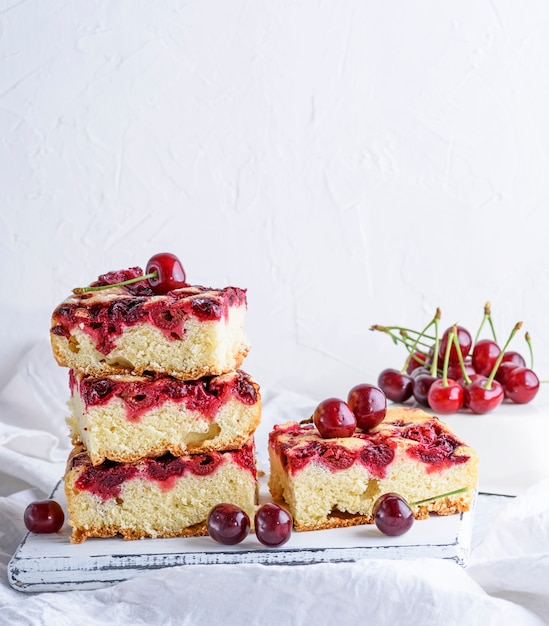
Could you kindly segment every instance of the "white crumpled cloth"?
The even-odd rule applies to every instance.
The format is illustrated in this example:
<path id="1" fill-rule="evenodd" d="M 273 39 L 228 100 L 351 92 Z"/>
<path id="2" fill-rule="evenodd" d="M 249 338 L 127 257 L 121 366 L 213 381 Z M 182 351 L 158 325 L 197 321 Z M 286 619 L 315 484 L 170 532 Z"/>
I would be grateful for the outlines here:
<path id="1" fill-rule="evenodd" d="M 14 367 L 13 375 L 0 390 L 0 615 L 0 624 L 38 624 L 62 626 L 78 624 L 157 625 L 232 624 L 293 625 L 363 623 L 389 624 L 398 623 L 440 626 L 444 624 L 538 626 L 549 623 L 549 477 L 532 485 L 516 498 L 507 498 L 495 509 L 483 508 L 481 496 L 475 518 L 475 536 L 470 563 L 466 569 L 451 561 L 430 559 L 380 560 L 298 566 L 228 565 L 201 565 L 155 570 L 128 581 L 100 590 L 27 594 L 10 588 L 6 566 L 26 532 L 21 516 L 29 501 L 49 494 L 62 474 L 69 447 L 65 418 L 68 389 L 66 372 L 54 364 L 47 345 L 38 345 L 22 357 Z M 288 392 L 264 392 L 264 419 L 256 436 L 263 441 L 272 423 L 305 418 L 316 402 Z M 266 463 L 266 452 L 259 448 L 259 464 Z"/>

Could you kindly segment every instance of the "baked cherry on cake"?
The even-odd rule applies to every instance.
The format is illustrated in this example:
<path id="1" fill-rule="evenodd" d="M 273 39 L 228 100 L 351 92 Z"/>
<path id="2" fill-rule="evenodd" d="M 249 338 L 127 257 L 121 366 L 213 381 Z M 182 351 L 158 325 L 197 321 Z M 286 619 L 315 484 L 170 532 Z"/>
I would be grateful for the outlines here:
<path id="1" fill-rule="evenodd" d="M 178 456 L 166 455 L 159 458 L 145 458 L 133 463 L 124 464 L 107 461 L 94 467 L 84 447 L 75 447 L 69 458 L 64 479 L 69 515 L 69 523 L 73 528 L 71 543 L 79 543 L 90 537 L 108 537 L 120 535 L 125 539 L 136 539 L 146 537 L 175 537 L 207 535 L 206 521 L 210 510 L 217 504 L 229 502 L 241 508 L 253 520 L 258 490 L 254 443 L 252 438 L 238 450 Z"/>
<path id="2" fill-rule="evenodd" d="M 167 374 L 186 380 L 225 373 L 239 368 L 248 352 L 249 348 L 243 328 L 247 305 L 246 290 L 231 286 L 220 289 L 186 285 L 164 293 L 155 293 L 147 280 L 138 280 L 144 275 L 141 268 L 136 267 L 102 275 L 92 286 L 97 287 L 114 285 L 106 289 L 73 294 L 57 307 L 53 313 L 50 335 L 53 352 L 58 364 L 93 375 L 125 373 L 140 375 L 148 371 Z M 119 285 L 120 281 L 139 279 L 131 284 Z"/>
<path id="3" fill-rule="evenodd" d="M 350 437 L 323 439 L 312 422 L 288 422 L 274 427 L 269 436 L 270 477 L 269 486 L 272 497 L 285 500 L 293 517 L 295 530 L 311 530 L 348 526 L 373 522 L 372 511 L 376 498 L 385 493 L 396 492 L 409 503 L 422 502 L 411 507 L 415 518 L 424 519 L 431 513 L 447 515 L 469 510 L 474 497 L 478 478 L 478 457 L 475 451 L 457 438 L 443 422 L 419 409 L 403 408 L 390 408 L 382 423 L 367 432 L 358 430 Z M 448 494 L 463 489 L 467 491 L 439 498 L 439 494 Z"/>
<path id="4" fill-rule="evenodd" d="M 182 381 L 165 375 L 135 376 L 127 375 L 93 376 L 70 370 L 71 398 L 69 402 L 71 416 L 67 419 L 71 432 L 73 443 L 83 443 L 94 466 L 107 459 L 119 462 L 133 462 L 143 457 L 157 457 L 169 452 L 175 456 L 184 454 L 235 449 L 246 443 L 257 427 L 261 418 L 261 403 L 258 385 L 248 374 L 240 370 L 219 376 L 207 377 L 192 381 Z"/>

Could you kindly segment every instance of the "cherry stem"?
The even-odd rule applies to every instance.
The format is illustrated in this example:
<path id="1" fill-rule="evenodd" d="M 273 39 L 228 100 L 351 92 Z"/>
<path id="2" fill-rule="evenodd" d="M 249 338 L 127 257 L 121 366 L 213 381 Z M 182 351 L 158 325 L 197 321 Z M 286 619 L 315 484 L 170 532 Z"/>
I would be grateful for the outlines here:
<path id="1" fill-rule="evenodd" d="M 434 500 L 459 494 L 467 492 L 468 488 L 464 487 L 456 490 L 439 495 L 429 498 L 414 502 L 410 503 L 409 502 L 409 506 L 414 506 L 430 502 Z"/>
<path id="2" fill-rule="evenodd" d="M 433 351 L 433 359 L 431 365 L 431 370 L 430 374 L 432 378 L 436 378 L 438 373 L 438 361 L 440 340 L 439 335 L 439 321 L 441 317 L 441 313 L 440 308 L 437 308 L 434 320 L 435 328 L 435 341 Z"/>
<path id="3" fill-rule="evenodd" d="M 454 344 L 457 352 L 458 358 L 465 383 L 468 385 L 472 382 L 470 377 L 468 375 L 466 369 L 457 334 L 454 337 Z"/>
<path id="4" fill-rule="evenodd" d="M 517 322 L 512 330 L 497 359 L 488 378 L 483 385 L 485 389 L 491 389 L 493 380 L 502 361 L 505 351 L 515 334 L 519 331 L 522 326 L 522 321 Z"/>
<path id="5" fill-rule="evenodd" d="M 430 327 L 437 322 L 437 314 L 440 318 L 440 311 L 441 310 L 437 309 L 436 313 L 432 320 L 428 323 L 420 334 L 416 338 L 414 342 L 409 350 L 409 354 L 400 373 L 402 374 L 406 371 L 411 360 L 413 358 L 417 360 L 415 356 L 415 352 L 419 342 L 425 334 Z"/>
<path id="6" fill-rule="evenodd" d="M 447 388 L 448 384 L 448 376 L 449 358 L 452 344 L 454 343 L 454 339 L 457 335 L 457 326 L 455 323 L 451 328 L 451 329 L 448 335 L 447 349 L 446 349 L 444 357 L 444 361 L 442 375 L 442 386 Z"/>
<path id="7" fill-rule="evenodd" d="M 92 286 L 79 288 L 75 288 L 72 290 L 74 294 L 79 295 L 84 293 L 98 291 L 131 284 L 152 278 L 157 278 L 159 273 L 155 270 L 154 272 L 130 279 L 116 283 L 96 286 Z"/>
<path id="8" fill-rule="evenodd" d="M 534 363 L 533 349 L 532 347 L 530 335 L 527 331 L 525 334 L 525 339 L 527 343 L 529 351 L 530 357 L 530 369 L 533 369 Z"/>
<path id="9" fill-rule="evenodd" d="M 494 341 L 497 342 L 496 334 L 491 314 L 491 304 L 488 300 L 484 306 L 484 315 L 481 323 L 478 330 L 475 339 L 473 346 L 476 344 L 479 338 L 480 334 L 485 322 L 488 321 L 491 329 Z"/>
<path id="10" fill-rule="evenodd" d="M 391 334 L 390 331 L 396 330 L 407 333 L 411 333 L 417 335 L 421 335 L 425 334 L 414 329 L 398 326 L 387 326 L 375 324 L 370 327 L 370 330 L 375 330 Z M 423 335 L 428 339 L 433 339 L 435 338 L 427 335 Z"/>
<path id="11" fill-rule="evenodd" d="M 389 335 L 395 344 L 400 342 L 404 344 L 407 350 L 410 351 L 410 342 L 407 335 L 408 329 L 397 327 L 389 327 L 378 325 L 374 325 L 369 329 L 371 330 L 383 332 Z M 422 345 L 421 346 L 429 349 L 430 345 L 422 341 L 418 341 L 418 345 Z M 393 330 L 400 330 L 399 334 L 394 333 Z M 409 331 L 412 332 L 417 333 L 417 331 Z"/>

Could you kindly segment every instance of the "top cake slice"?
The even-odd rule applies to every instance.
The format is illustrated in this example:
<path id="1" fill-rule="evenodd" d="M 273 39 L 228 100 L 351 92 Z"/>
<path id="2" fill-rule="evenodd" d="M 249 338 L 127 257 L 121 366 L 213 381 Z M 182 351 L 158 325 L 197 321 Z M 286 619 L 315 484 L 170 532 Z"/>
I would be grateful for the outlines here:
<path id="1" fill-rule="evenodd" d="M 53 314 L 50 335 L 53 352 L 58 364 L 92 375 L 109 374 L 142 374 L 149 371 L 170 375 L 184 380 L 194 380 L 204 376 L 219 375 L 239 368 L 250 349 L 244 333 L 244 319 L 247 308 L 246 291 L 235 287 L 216 289 L 199 286 L 184 287 L 156 296 L 145 280 L 131 284 L 70 296 L 56 308 Z M 101 275 L 94 286 L 112 284 L 144 275 L 140 267 Z"/>
<path id="2" fill-rule="evenodd" d="M 379 496 L 391 492 L 397 493 L 410 503 L 414 516 L 419 519 L 428 517 L 430 513 L 445 515 L 467 511 L 471 506 L 476 490 L 478 475 L 478 456 L 474 450 L 458 439 L 441 420 L 419 409 L 395 408 L 388 409 L 384 422 L 368 432 L 356 431 L 352 437 L 323 439 L 311 422 L 288 422 L 274 427 L 269 436 L 270 477 L 269 488 L 274 498 L 285 500 L 292 514 L 295 530 L 314 530 L 371 523 L 373 505 Z"/>

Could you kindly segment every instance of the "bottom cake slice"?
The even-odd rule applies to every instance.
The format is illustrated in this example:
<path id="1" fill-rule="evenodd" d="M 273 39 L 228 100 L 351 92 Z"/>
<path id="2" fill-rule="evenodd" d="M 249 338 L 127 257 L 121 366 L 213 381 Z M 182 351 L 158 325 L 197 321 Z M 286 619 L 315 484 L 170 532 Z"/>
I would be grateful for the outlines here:
<path id="1" fill-rule="evenodd" d="M 474 450 L 459 440 L 442 421 L 418 409 L 391 408 L 380 425 L 368 432 L 357 430 L 353 436 L 345 438 L 323 439 L 310 421 L 300 423 L 290 422 L 275 426 L 269 436 L 270 475 L 269 486 L 273 498 L 285 500 L 293 516 L 295 530 L 311 530 L 348 526 L 373 522 L 372 511 L 375 500 L 384 493 L 396 492 L 410 503 L 426 501 L 411 507 L 416 519 L 427 518 L 431 512 L 446 515 L 468 510 L 473 500 L 478 478 L 478 457 Z M 458 494 L 438 497 L 459 490 Z"/>
<path id="2" fill-rule="evenodd" d="M 79 543 L 90 537 L 108 537 L 120 535 L 127 539 L 207 535 L 206 520 L 211 507 L 223 502 L 233 503 L 241 508 L 253 519 L 258 493 L 258 486 L 253 439 L 236 451 L 213 452 L 175 457 L 169 454 L 156 459 L 148 458 L 126 464 L 107 461 L 94 467 L 84 447 L 75 447 L 70 455 L 64 479 L 69 515 L 69 523 L 73 528 L 71 543 Z"/>

